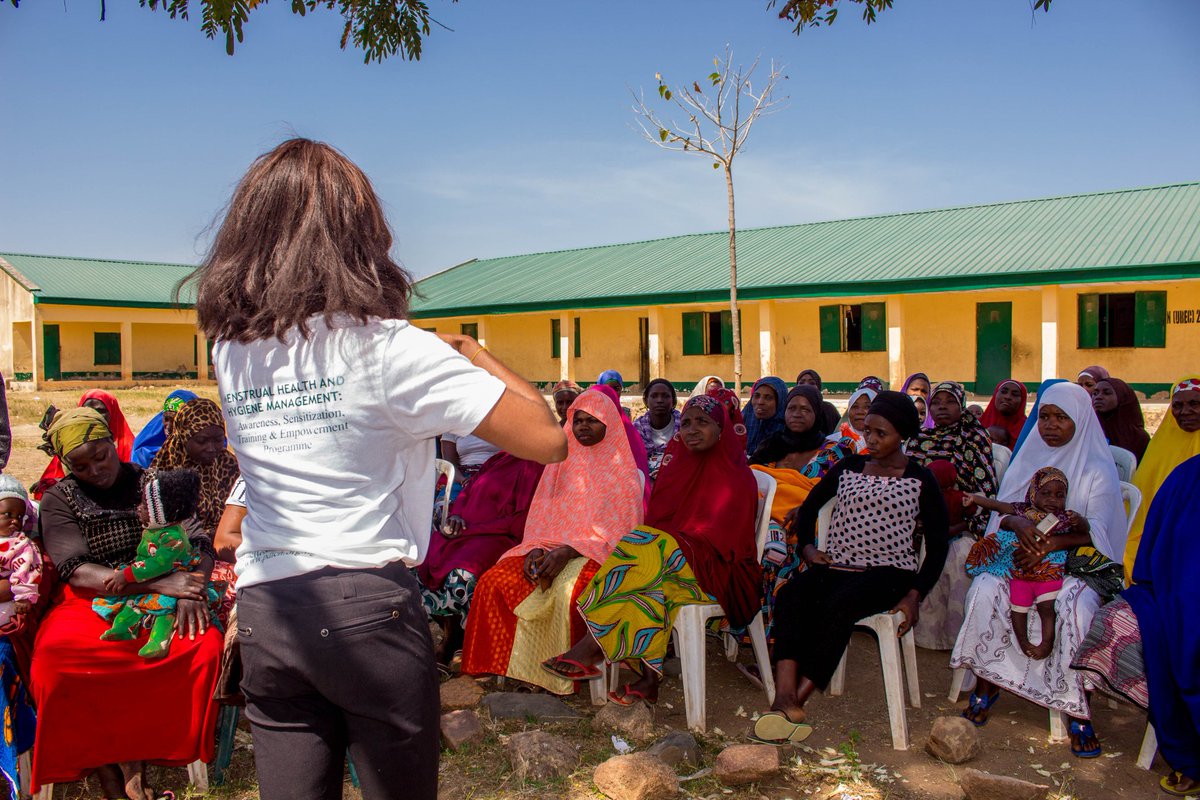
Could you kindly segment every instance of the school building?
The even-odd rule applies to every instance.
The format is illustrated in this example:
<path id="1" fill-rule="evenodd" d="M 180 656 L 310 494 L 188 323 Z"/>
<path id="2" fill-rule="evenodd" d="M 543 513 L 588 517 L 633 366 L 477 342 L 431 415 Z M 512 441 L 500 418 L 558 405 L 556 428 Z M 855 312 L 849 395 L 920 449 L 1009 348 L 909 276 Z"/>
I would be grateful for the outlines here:
<path id="1" fill-rule="evenodd" d="M 871 373 L 898 387 L 910 372 L 924 371 L 934 380 L 954 379 L 983 395 L 1010 376 L 1034 388 L 1044 378 L 1073 376 L 1095 362 L 1151 397 L 1184 372 L 1200 369 L 1200 182 L 1158 187 L 737 231 L 737 253 L 744 382 L 775 374 L 790 382 L 805 368 L 817 369 L 829 390 L 847 391 Z M 631 243 L 470 261 L 419 281 L 413 316 L 425 329 L 473 334 L 520 374 L 545 385 L 563 378 L 590 383 L 605 369 L 617 369 L 630 384 L 662 376 L 684 389 L 708 373 L 733 379 L 727 232 L 722 231 Z"/>
<path id="2" fill-rule="evenodd" d="M 1157 187 L 740 231 L 737 236 L 744 382 L 775 374 L 791 383 L 802 368 L 816 368 L 832 391 L 848 391 L 870 373 L 898 387 L 907 373 L 924 370 L 934 380 L 953 379 L 982 394 L 1010 376 L 1032 387 L 1047 377 L 1074 377 L 1083 366 L 1098 363 L 1151 397 L 1185 372 L 1200 370 L 1200 182 Z M 470 261 L 419 281 L 413 304 L 414 322 L 430 330 L 472 333 L 519 373 L 545 386 L 565 377 L 588 384 L 606 369 L 617 369 L 631 385 L 661 376 L 687 389 L 705 374 L 733 379 L 732 328 L 728 300 L 728 233 L 714 232 L 624 244 Z M 174 291 L 193 266 L 0 253 L 0 368 L 7 378 L 38 387 L 210 379 L 209 345 L 196 328 L 191 303 L 176 304 Z"/>
<path id="3" fill-rule="evenodd" d="M 168 382 L 184 379 L 208 380 L 210 359 L 196 356 L 209 353 L 208 343 L 197 329 L 191 303 L 175 304 L 174 287 L 195 268 L 189 265 L 106 260 L 0 253 L 0 367 L 7 380 L 28 383 L 37 388 Z"/>

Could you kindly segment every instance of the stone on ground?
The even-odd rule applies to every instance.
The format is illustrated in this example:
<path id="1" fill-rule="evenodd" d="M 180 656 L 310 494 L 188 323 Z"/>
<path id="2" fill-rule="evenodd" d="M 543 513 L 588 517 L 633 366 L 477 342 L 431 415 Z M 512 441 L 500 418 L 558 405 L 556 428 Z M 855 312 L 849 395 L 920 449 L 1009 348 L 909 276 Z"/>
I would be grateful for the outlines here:
<path id="1" fill-rule="evenodd" d="M 694 735 L 684 731 L 674 731 L 669 734 L 648 748 L 645 752 L 658 758 L 668 765 L 674 767 L 683 762 L 695 767 L 701 766 L 700 750 Z"/>
<path id="2" fill-rule="evenodd" d="M 717 757 L 714 767 L 714 774 L 718 781 L 726 786 L 735 786 L 759 782 L 775 776 L 781 771 L 779 749 L 770 745 L 748 744 L 739 744 L 726 747 Z"/>
<path id="3" fill-rule="evenodd" d="M 544 781 L 559 777 L 563 777 L 573 772 L 579 762 L 579 755 L 575 748 L 561 737 L 539 730 L 513 734 L 509 740 L 508 747 L 510 763 L 519 781 L 531 780 Z"/>
<path id="4" fill-rule="evenodd" d="M 660 760 L 647 753 L 614 756 L 598 766 L 594 772 L 593 780 L 598 790 L 613 800 L 667 800 L 676 796 L 679 788 L 679 781 L 673 770 Z"/>
<path id="5" fill-rule="evenodd" d="M 1012 777 L 992 774 L 969 768 L 960 775 L 959 784 L 967 800 L 1046 800 L 1050 795 L 1050 787 L 1038 785 Z"/>
<path id="6" fill-rule="evenodd" d="M 442 711 L 452 711 L 462 709 L 468 709 L 477 707 L 484 695 L 484 691 L 474 679 L 468 676 L 460 676 L 440 684 L 440 701 Z"/>
<path id="7" fill-rule="evenodd" d="M 505 693 L 491 693 L 484 697 L 482 703 L 493 719 L 532 719 L 539 721 L 573 719 L 581 718 L 581 714 L 565 704 L 558 698 L 545 694 Z"/>
<path id="8" fill-rule="evenodd" d="M 442 715 L 440 725 L 442 739 L 448 748 L 456 751 L 471 743 L 481 740 L 486 733 L 477 714 L 471 710 L 456 710 Z"/>
<path id="9" fill-rule="evenodd" d="M 934 757 L 951 764 L 963 764 L 980 754 L 981 748 L 978 730 L 974 724 L 960 716 L 943 716 L 935 719 L 925 746 L 926 751 Z"/>
<path id="10" fill-rule="evenodd" d="M 628 706 L 610 702 L 598 711 L 591 721 L 593 730 L 618 733 L 639 740 L 649 739 L 654 733 L 654 725 L 653 714 L 645 704 L 639 702 Z"/>

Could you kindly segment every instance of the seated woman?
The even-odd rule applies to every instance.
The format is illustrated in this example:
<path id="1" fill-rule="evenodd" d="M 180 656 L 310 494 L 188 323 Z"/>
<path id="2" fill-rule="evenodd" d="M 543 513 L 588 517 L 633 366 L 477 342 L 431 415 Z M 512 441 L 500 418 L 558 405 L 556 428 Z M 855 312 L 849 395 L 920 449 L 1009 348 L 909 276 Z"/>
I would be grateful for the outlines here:
<path id="1" fill-rule="evenodd" d="M 1088 366 L 1081 371 L 1075 381 L 1079 385 L 1089 392 L 1089 395 L 1095 387 L 1097 381 L 1108 378 L 1109 374 L 1107 370 L 1100 366 Z"/>
<path id="2" fill-rule="evenodd" d="M 918 431 L 920 423 L 914 403 L 902 393 L 883 391 L 873 400 L 865 424 L 868 453 L 850 456 L 839 463 L 810 493 L 796 519 L 795 532 L 808 568 L 786 583 L 776 602 L 774 647 L 776 694 L 770 711 L 755 722 L 753 738 L 773 744 L 802 741 L 813 729 L 805 723 L 804 705 L 814 691 L 827 687 L 849 641 L 855 623 L 864 617 L 881 612 L 902 613 L 901 635 L 917 624 L 920 599 L 934 585 L 944 563 L 947 545 L 947 512 L 939 487 L 930 471 L 905 455 L 901 445 Z M 817 520 L 822 507 L 831 500 L 836 500 L 824 551 L 817 548 Z M 916 536 L 918 523 L 922 526 L 925 554 L 922 564 Z"/>
<path id="3" fill-rule="evenodd" d="M 565 425 L 567 421 L 567 411 L 578 395 L 582 393 L 583 389 L 573 381 L 563 379 L 555 384 L 551 393 L 557 415 L 560 423 Z"/>
<path id="4" fill-rule="evenodd" d="M 771 510 L 770 530 L 762 558 L 763 580 L 763 609 L 768 640 L 773 624 L 775 599 L 779 590 L 801 565 L 795 537 L 789 530 L 796 514 L 812 489 L 838 462 L 855 453 L 854 443 L 849 440 L 827 441 L 823 418 L 818 417 L 820 406 L 819 393 L 810 385 L 798 384 L 786 397 L 786 422 L 784 430 L 767 440 L 750 458 L 751 468 L 769 474 L 776 482 L 776 491 Z"/>
<path id="5" fill-rule="evenodd" d="M 165 657 L 150 662 L 137 655 L 138 641 L 97 643 L 108 624 L 92 611 L 92 599 L 105 591 L 104 580 L 116 566 L 132 561 L 143 533 L 136 511 L 140 498 L 141 467 L 121 462 L 104 418 L 88 407 L 59 413 L 46 435 L 48 449 L 59 457 L 68 475 L 45 494 L 40 509 L 41 537 L 60 579 L 37 633 L 31 668 L 31 685 L 38 713 L 32 780 L 34 791 L 40 784 L 75 781 L 97 771 L 105 796 L 152 800 L 158 795 L 145 785 L 145 762 L 177 766 L 214 757 L 216 706 L 213 699 L 223 635 L 209 624 L 203 593 L 211 572 L 213 550 L 209 538 L 198 530 L 189 531 L 191 544 L 204 553 L 199 571 L 178 573 L 126 587 L 124 594 L 155 592 L 178 598 L 176 628 L 179 634 Z"/>
<path id="6" fill-rule="evenodd" d="M 544 468 L 541 464 L 501 453 L 488 460 L 467 488 L 458 495 L 450 509 L 447 521 L 447 531 L 436 531 L 431 538 L 428 552 L 417 573 L 426 612 L 447 630 L 442 661 L 448 663 L 460 647 L 472 598 L 479 577 L 496 564 L 501 555 L 521 543 L 530 506 Z"/>
<path id="7" fill-rule="evenodd" d="M 907 377 L 900 391 L 913 398 L 913 402 L 917 405 L 923 428 L 933 427 L 933 422 L 929 413 L 928 404 L 931 393 L 932 385 L 927 375 L 922 372 L 916 372 Z"/>
<path id="8" fill-rule="evenodd" d="M 599 391 L 584 391 L 571 406 L 567 460 L 545 468 L 531 503 L 522 543 L 508 551 L 478 580 L 467 622 L 461 670 L 467 674 L 498 674 L 537 685 L 557 694 L 571 693 L 574 681 L 595 676 L 596 670 L 565 666 L 556 676 L 542 668 L 541 662 L 561 651 L 584 632 L 583 620 L 574 612 L 576 599 L 621 538 L 643 520 L 643 486 L 614 404 Z"/>
<path id="9" fill-rule="evenodd" d="M 1132 453 L 1140 463 L 1150 442 L 1150 435 L 1146 432 L 1144 417 L 1137 395 L 1129 385 L 1118 378 L 1109 377 L 1098 380 L 1092 390 L 1092 405 L 1100 421 L 1102 430 L 1109 444 L 1122 448 Z"/>
<path id="10" fill-rule="evenodd" d="M 706 375 L 699 380 L 691 392 L 689 396 L 696 396 L 706 394 L 711 390 L 725 388 L 724 380 L 714 375 Z"/>
<path id="11" fill-rule="evenodd" d="M 753 384 L 750 398 L 742 410 L 744 422 L 747 432 L 746 453 L 750 456 L 767 440 L 784 429 L 786 401 L 788 391 L 785 383 L 779 377 L 769 376 L 760 379 Z"/>
<path id="12" fill-rule="evenodd" d="M 78 407 L 89 407 L 97 411 L 108 426 L 117 449 L 119 457 L 123 463 L 131 460 L 135 438 L 115 396 L 103 390 L 90 390 L 81 396 Z M 38 482 L 32 488 L 33 500 L 39 500 L 47 490 L 64 477 L 65 473 L 60 457 L 54 456 Z M 49 424 L 48 419 L 42 425 Z"/>
<path id="13" fill-rule="evenodd" d="M 1101 601 L 1099 594 L 1069 568 L 1055 603 L 1056 632 L 1053 650 L 1045 659 L 1034 659 L 1023 652 L 1012 629 L 1008 581 L 989 573 L 977 575 L 967 594 L 964 622 L 952 652 L 950 666 L 968 668 L 978 679 L 964 716 L 977 725 L 985 724 L 1002 688 L 1035 703 L 1070 715 L 1071 752 L 1080 757 L 1096 757 L 1101 747 L 1088 719 L 1090 714 L 1082 677 L 1069 667 Z M 1056 467 L 1068 478 L 1067 508 L 1086 521 L 1089 532 L 1044 536 L 1032 521 L 1020 516 L 992 514 L 987 531 L 1003 526 L 1017 534 L 1022 547 L 1015 560 L 1022 569 L 1032 568 L 1051 551 L 1092 547 L 1111 560 L 1119 559 L 1125 548 L 1127 522 L 1115 467 L 1085 389 L 1064 381 L 1040 388 L 1037 422 L 1008 467 L 996 499 L 1008 503 L 1021 501 L 1034 474 L 1045 467 Z M 1030 642 L 1038 635 L 1038 626 L 1032 626 Z"/>
<path id="14" fill-rule="evenodd" d="M 864 435 L 864 426 L 869 407 L 876 397 L 879 390 L 868 386 L 860 386 L 849 398 L 847 410 L 842 422 L 829 436 L 829 441 L 839 441 L 843 439 L 849 439 L 853 444 L 857 453 L 865 453 L 867 448 Z"/>
<path id="15" fill-rule="evenodd" d="M 609 398 L 620 413 L 620 421 L 636 466 L 642 476 L 643 486 L 643 501 L 644 507 L 648 504 L 652 487 L 651 471 L 646 450 L 641 437 L 634 425 L 626 408 L 621 405 L 619 392 L 610 385 L 606 383 L 593 385 L 588 391 L 600 393 Z"/>
<path id="16" fill-rule="evenodd" d="M 608 697 L 624 706 L 640 701 L 655 704 L 672 627 L 678 608 L 688 604 L 720 603 L 731 625 L 744 626 L 758 610 L 760 576 L 754 534 L 757 499 L 757 483 L 746 465 L 742 441 L 721 403 L 709 395 L 693 396 L 685 405 L 679 434 L 672 443 L 653 494 L 646 522 L 624 537 L 597 572 L 578 601 L 589 630 L 567 652 L 547 662 L 546 668 L 557 673 L 567 667 L 594 670 L 600 659 L 624 663 L 640 677 Z"/>
<path id="17" fill-rule="evenodd" d="M 479 471 L 485 462 L 500 451 L 498 447 L 478 436 L 471 434 L 460 436 L 448 433 L 441 436 L 441 458 L 454 465 L 457 483 L 464 488 Z"/>
<path id="18" fill-rule="evenodd" d="M 979 419 L 966 410 L 965 388 L 954 381 L 944 381 L 934 386 L 929 404 L 933 427 L 922 429 L 908 446 L 913 459 L 926 466 L 937 459 L 951 462 L 956 473 L 956 489 L 962 492 L 993 497 L 998 488 L 990 438 Z M 922 626 L 914 633 L 917 645 L 926 649 L 949 650 L 953 645 L 963 621 L 963 609 L 970 580 L 965 569 L 967 556 L 975 539 L 983 534 L 988 520 L 987 514 L 967 517 L 949 530 L 951 542 L 943 573 L 921 607 Z"/>
<path id="19" fill-rule="evenodd" d="M 1027 417 L 1025 408 L 1028 393 L 1023 383 L 1012 379 L 1006 379 L 997 385 L 980 421 L 995 443 L 1012 449 L 1019 437 Z M 997 428 L 1005 431 L 1003 440 L 997 438 L 992 431 Z"/>
<path id="20" fill-rule="evenodd" d="M 599 386 L 604 385 L 611 386 L 619 395 L 624 389 L 624 383 L 621 374 L 615 370 L 606 370 L 599 375 L 595 384 Z"/>
<path id="21" fill-rule="evenodd" d="M 814 386 L 822 396 L 821 413 L 826 430 L 831 431 L 837 428 L 841 415 L 833 404 L 823 399 L 823 382 L 819 373 L 811 369 L 804 369 L 797 375 L 796 384 L 806 384 Z"/>
<path id="22" fill-rule="evenodd" d="M 1196 690 L 1197 665 L 1200 661 L 1200 627 L 1195 610 L 1200 607 L 1200 585 L 1195 581 L 1194 568 L 1200 555 L 1200 539 L 1195 534 L 1195 521 L 1200 515 L 1200 457 L 1194 456 L 1173 470 L 1160 488 L 1149 511 L 1134 570 L 1135 584 L 1124 591 L 1121 598 L 1101 608 L 1072 666 L 1098 673 L 1117 691 L 1147 709 L 1157 737 L 1159 751 L 1173 771 L 1159 781 L 1163 792 L 1179 797 L 1200 794 L 1200 695 Z"/>
<path id="23" fill-rule="evenodd" d="M 677 395 L 674 387 L 667 379 L 655 378 L 648 383 L 643 393 L 643 399 L 648 412 L 633 422 L 646 450 L 651 481 L 655 480 L 669 443 L 678 431 L 682 414 L 677 408 Z"/>
<path id="24" fill-rule="evenodd" d="M 151 419 L 135 437 L 130 461 L 144 468 L 149 467 L 155 456 L 170 434 L 175 415 L 187 402 L 197 399 L 198 395 L 187 390 L 178 389 L 172 392 L 165 399 L 162 410 Z"/>
<path id="25" fill-rule="evenodd" d="M 1189 376 L 1177 381 L 1172 388 L 1170 411 L 1164 418 L 1149 445 L 1134 476 L 1133 483 L 1141 492 L 1142 503 L 1130 529 L 1123 560 L 1126 582 L 1132 582 L 1132 575 L 1143 529 L 1150 505 L 1159 488 L 1174 469 L 1192 456 L 1200 455 L 1200 376 Z"/>

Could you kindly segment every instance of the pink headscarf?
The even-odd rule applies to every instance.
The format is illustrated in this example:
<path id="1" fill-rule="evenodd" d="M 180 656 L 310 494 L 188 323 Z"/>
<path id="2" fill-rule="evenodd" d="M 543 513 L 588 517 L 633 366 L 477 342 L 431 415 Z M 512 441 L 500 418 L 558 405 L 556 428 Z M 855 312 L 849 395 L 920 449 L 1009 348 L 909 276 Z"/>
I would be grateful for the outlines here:
<path id="1" fill-rule="evenodd" d="M 525 524 L 523 543 L 503 554 L 502 558 L 522 556 L 536 548 L 549 548 L 568 545 L 587 558 L 601 564 L 611 553 L 618 541 L 641 523 L 644 517 L 643 492 L 633 455 L 626 437 L 618 435 L 623 417 L 613 404 L 598 392 L 584 391 L 572 404 L 568 412 L 569 420 L 578 409 L 600 420 L 607 428 L 605 439 L 592 446 L 584 446 L 574 437 L 570 422 L 565 427 L 568 439 L 568 456 L 563 462 L 546 467 L 536 489 Z"/>
<path id="2" fill-rule="evenodd" d="M 644 493 L 644 506 L 648 507 L 652 487 L 648 457 L 646 452 L 645 445 L 625 409 L 621 406 L 619 396 L 615 389 L 606 384 L 597 384 L 590 387 L 588 391 L 595 391 L 606 395 L 614 404 L 620 413 L 621 420 L 637 467 L 642 473 L 645 478 Z"/>

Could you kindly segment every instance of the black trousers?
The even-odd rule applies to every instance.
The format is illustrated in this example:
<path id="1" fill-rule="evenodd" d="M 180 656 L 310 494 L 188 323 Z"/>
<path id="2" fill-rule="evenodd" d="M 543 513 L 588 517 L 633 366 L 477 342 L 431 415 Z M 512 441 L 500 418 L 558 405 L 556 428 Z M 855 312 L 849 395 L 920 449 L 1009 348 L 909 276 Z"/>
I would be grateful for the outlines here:
<path id="1" fill-rule="evenodd" d="M 777 596 L 774 613 L 774 661 L 792 660 L 797 662 L 799 674 L 810 679 L 823 691 L 827 687 L 848 644 L 856 622 L 865 617 L 890 610 L 912 587 L 914 573 L 894 567 L 876 567 L 860 572 L 836 570 L 826 566 L 811 566 L 786 583 Z"/>
<path id="2" fill-rule="evenodd" d="M 428 625 L 415 579 L 401 562 L 375 570 L 337 570 L 329 568 L 302 576 L 250 586 L 238 592 L 239 641 L 244 670 L 241 687 L 247 699 L 246 714 L 252 728 L 261 800 L 341 800 L 345 752 L 355 764 L 364 799 L 436 800 L 439 751 L 439 705 L 438 682 Z"/>

